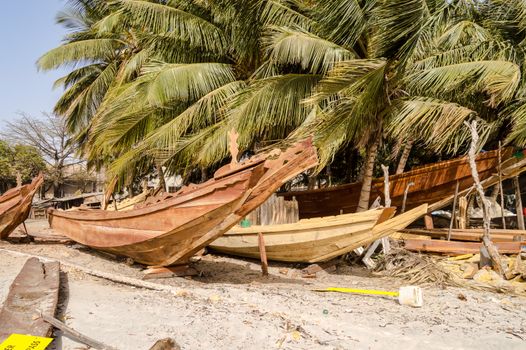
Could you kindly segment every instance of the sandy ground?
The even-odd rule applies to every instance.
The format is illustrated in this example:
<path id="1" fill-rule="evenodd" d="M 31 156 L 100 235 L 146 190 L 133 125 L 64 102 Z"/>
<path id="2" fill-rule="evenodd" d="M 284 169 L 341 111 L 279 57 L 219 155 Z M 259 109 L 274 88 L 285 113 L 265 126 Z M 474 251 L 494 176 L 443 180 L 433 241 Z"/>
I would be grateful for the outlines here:
<path id="1" fill-rule="evenodd" d="M 320 293 L 312 290 L 332 286 L 394 290 L 405 283 L 398 280 L 371 276 L 363 269 L 340 264 L 335 272 L 312 279 L 301 278 L 299 271 L 303 266 L 270 263 L 270 277 L 262 278 L 258 262 L 208 254 L 193 266 L 202 272 L 200 277 L 157 279 L 152 282 L 171 285 L 179 291 L 176 295 L 127 286 L 87 275 L 76 270 L 63 269 L 59 316 L 67 324 L 80 332 L 119 349 L 148 349 L 156 340 L 166 337 L 174 338 L 182 349 L 482 349 L 526 349 L 526 298 L 454 288 L 443 289 L 431 286 L 424 288 L 424 308 L 413 308 L 399 305 L 394 299 L 332 293 Z M 0 301 L 6 297 L 9 287 L 27 258 L 6 253 L 3 249 L 44 256 L 123 276 L 141 278 L 143 266 L 138 265 L 128 266 L 121 260 L 116 260 L 78 245 L 14 244 L 2 242 L 0 246 Z M 83 345 L 76 343 L 57 332 L 54 349 L 87 349 Z M 460 300 L 459 294 L 464 295 L 467 300 Z"/>

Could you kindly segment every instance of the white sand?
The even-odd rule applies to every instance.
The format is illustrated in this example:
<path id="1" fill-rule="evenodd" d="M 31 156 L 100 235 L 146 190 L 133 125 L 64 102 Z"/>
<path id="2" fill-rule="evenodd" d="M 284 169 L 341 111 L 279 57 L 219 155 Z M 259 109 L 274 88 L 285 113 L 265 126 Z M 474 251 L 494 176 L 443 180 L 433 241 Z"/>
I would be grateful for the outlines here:
<path id="1" fill-rule="evenodd" d="M 89 336 L 120 349 L 148 349 L 156 340 L 166 337 L 173 337 L 183 349 L 444 349 L 526 349 L 526 327 L 526 298 L 451 288 L 427 287 L 424 292 L 424 308 L 413 308 L 399 305 L 394 299 L 343 294 L 313 292 L 312 289 L 333 286 L 395 290 L 404 282 L 391 279 L 359 276 L 368 273 L 362 269 L 352 269 L 347 266 L 339 266 L 337 272 L 312 279 L 303 279 L 292 265 L 271 264 L 269 278 L 262 278 L 257 262 L 253 261 L 207 255 L 194 266 L 205 275 L 191 279 L 179 278 L 160 279 L 153 282 L 173 285 L 183 290 L 178 297 L 167 293 L 135 288 L 92 277 L 77 271 L 68 271 L 61 297 L 61 316 L 68 325 Z M 60 245 L 15 245 L 0 242 L 0 247 L 59 259 L 98 270 L 131 277 L 141 277 L 141 267 L 137 265 L 131 267 L 81 247 L 74 248 Z M 10 284 L 25 262 L 25 258 L 0 252 L 0 301 L 5 298 Z M 87 348 L 57 333 L 56 349 L 83 349 Z M 457 297 L 460 292 L 468 298 L 466 302 Z"/>

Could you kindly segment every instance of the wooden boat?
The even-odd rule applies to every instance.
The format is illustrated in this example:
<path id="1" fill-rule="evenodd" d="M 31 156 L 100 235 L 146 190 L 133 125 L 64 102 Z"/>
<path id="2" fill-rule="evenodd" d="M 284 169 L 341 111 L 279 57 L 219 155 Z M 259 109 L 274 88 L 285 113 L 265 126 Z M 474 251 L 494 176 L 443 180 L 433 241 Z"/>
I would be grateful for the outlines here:
<path id="1" fill-rule="evenodd" d="M 290 178 L 315 165 L 317 161 L 316 154 L 312 145 L 305 149 L 306 144 L 302 143 L 290 148 L 287 152 L 272 152 L 252 158 L 242 163 L 233 163 L 218 170 L 212 179 L 202 184 L 184 187 L 176 193 L 153 197 L 127 211 L 84 210 L 66 211 L 50 210 L 48 216 L 51 227 L 56 231 L 82 244 L 119 255 L 127 256 L 141 263 L 157 266 L 167 266 L 175 264 L 185 264 L 191 256 L 235 225 L 249 211 L 263 202 L 278 187 Z"/>
<path id="2" fill-rule="evenodd" d="M 50 209 L 48 219 L 53 230 L 87 246 L 130 257 L 139 262 L 151 265 L 164 265 L 167 259 L 187 246 L 201 235 L 220 223 L 222 219 L 237 208 L 247 192 L 263 174 L 263 167 L 259 165 L 245 170 L 235 175 L 215 180 L 209 184 L 187 194 L 165 198 L 161 201 L 123 212 L 113 211 L 81 209 L 66 211 Z"/>
<path id="3" fill-rule="evenodd" d="M 454 194 L 457 181 L 459 182 L 459 191 L 465 190 L 473 185 L 469 163 L 467 157 L 463 157 L 419 167 L 405 173 L 389 176 L 392 205 L 400 208 L 403 203 L 404 193 L 409 184 L 414 183 L 408 189 L 406 209 L 410 209 L 425 203 L 435 203 L 448 196 Z M 290 200 L 293 196 L 298 202 L 300 219 L 336 215 L 343 213 L 352 213 L 357 210 L 362 183 L 352 183 L 343 185 L 320 189 L 301 191 L 296 191 L 279 194 Z M 480 180 L 484 180 L 497 172 L 498 160 L 498 151 L 494 150 L 480 154 L 477 159 L 477 164 Z M 371 204 L 379 196 L 384 199 L 384 178 L 379 178 L 372 181 L 370 198 Z M 511 156 L 513 151 L 510 147 L 502 150 L 502 159 L 508 166 L 517 160 Z"/>
<path id="4" fill-rule="evenodd" d="M 40 175 L 33 179 L 30 184 L 8 190 L 0 198 L 0 239 L 5 239 L 11 234 L 13 230 L 25 221 L 29 215 L 33 198 L 36 192 L 43 182 L 44 181 L 42 173 Z"/>
<path id="5" fill-rule="evenodd" d="M 405 227 L 427 212 L 427 205 L 423 205 L 393 218 L 395 208 L 375 209 L 358 213 L 311 219 L 304 219 L 292 224 L 271 225 L 265 226 L 254 226 L 246 228 L 236 227 L 210 244 L 210 248 L 216 251 L 234 255 L 255 258 L 259 258 L 258 232 L 264 235 L 266 255 L 269 260 L 289 262 L 300 262 L 313 263 L 326 261 L 347 253 L 361 246 L 371 243 L 380 238 L 385 237 Z"/>
<path id="6" fill-rule="evenodd" d="M 42 263 L 36 258 L 31 258 L 26 261 L 24 266 L 12 284 L 6 299 L 0 312 L 0 344 L 12 334 L 29 334 L 34 336 L 47 337 L 51 335 L 52 331 L 52 326 L 40 317 L 40 312 L 44 315 L 54 317 L 57 308 L 60 278 L 59 262 Z"/>

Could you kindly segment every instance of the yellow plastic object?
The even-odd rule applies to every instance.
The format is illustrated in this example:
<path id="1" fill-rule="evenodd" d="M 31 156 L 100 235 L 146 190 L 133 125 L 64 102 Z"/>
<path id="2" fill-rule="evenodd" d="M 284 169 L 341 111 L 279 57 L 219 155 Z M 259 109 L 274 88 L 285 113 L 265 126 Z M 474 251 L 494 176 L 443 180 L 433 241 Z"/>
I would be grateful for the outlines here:
<path id="1" fill-rule="evenodd" d="M 400 288 L 398 292 L 371 290 L 332 287 L 317 291 L 330 292 L 351 293 L 355 294 L 359 294 L 376 295 L 398 297 L 398 302 L 402 305 L 407 305 L 415 307 L 423 307 L 423 294 L 421 288 L 416 286 L 406 286 Z"/>
<path id="2" fill-rule="evenodd" d="M 376 290 L 365 290 L 359 289 L 345 288 L 341 288 L 331 287 L 321 291 L 328 291 L 346 293 L 371 294 L 369 295 L 383 295 L 397 297 L 399 296 L 399 292 L 382 291 Z"/>
<path id="3" fill-rule="evenodd" d="M 48 346 L 53 340 L 52 338 L 39 337 L 35 336 L 18 334 L 11 334 L 4 342 L 0 344 L 0 350 L 45 350 Z"/>

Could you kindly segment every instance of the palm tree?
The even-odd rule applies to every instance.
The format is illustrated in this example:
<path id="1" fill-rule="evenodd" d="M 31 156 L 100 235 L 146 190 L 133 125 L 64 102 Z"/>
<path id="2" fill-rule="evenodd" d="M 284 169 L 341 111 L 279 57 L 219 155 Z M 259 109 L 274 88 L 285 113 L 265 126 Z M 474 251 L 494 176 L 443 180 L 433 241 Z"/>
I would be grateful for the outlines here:
<path id="1" fill-rule="evenodd" d="M 77 0 L 71 2 L 74 8 L 58 18 L 73 29 L 65 43 L 42 57 L 38 64 L 44 70 L 67 64 L 81 65 L 57 83 L 68 88 L 57 105 L 56 111 L 67 118 L 71 131 L 83 145 L 84 154 L 93 162 L 111 163 L 110 172 L 129 179 L 136 173 L 149 171 L 154 164 L 167 166 L 170 171 L 190 171 L 194 166 L 209 167 L 228 157 L 227 134 L 233 127 L 240 132 L 239 141 L 243 149 L 253 149 L 285 139 L 292 139 L 314 133 L 322 162 L 318 170 L 331 163 L 339 150 L 350 147 L 367 148 L 360 208 L 368 207 L 371 180 L 379 146 L 386 136 L 401 144 L 419 142 L 436 151 L 456 153 L 469 137 L 461 123 L 468 118 L 481 118 L 481 135 L 487 139 L 511 118 L 516 128 L 526 125 L 520 94 L 522 57 L 498 27 L 504 17 L 518 20 L 504 11 L 504 1 L 444 0 L 326 0 L 314 2 L 305 0 L 211 0 L 205 1 Z M 490 21 L 484 21 L 487 5 L 499 8 Z M 494 110 L 504 111 L 504 106 L 514 106 L 512 116 L 495 115 Z M 510 133 L 512 139 L 520 141 L 523 134 Z"/>

